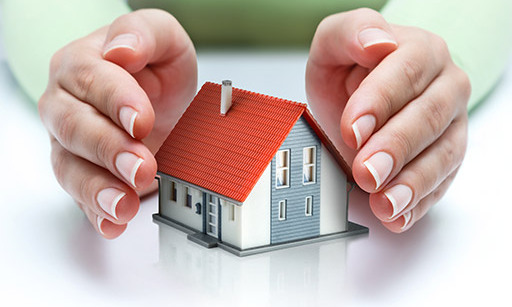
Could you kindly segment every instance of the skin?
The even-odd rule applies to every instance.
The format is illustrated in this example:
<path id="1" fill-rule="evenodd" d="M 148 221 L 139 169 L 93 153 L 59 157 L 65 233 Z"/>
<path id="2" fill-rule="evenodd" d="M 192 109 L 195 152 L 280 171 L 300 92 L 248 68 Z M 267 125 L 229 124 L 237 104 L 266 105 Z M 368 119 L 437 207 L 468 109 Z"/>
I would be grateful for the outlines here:
<path id="1" fill-rule="evenodd" d="M 88 36 L 71 43 L 57 52 L 52 58 L 49 84 L 39 103 L 40 116 L 50 135 L 52 147 L 52 164 L 57 179 L 61 185 L 75 200 L 98 232 L 109 239 L 119 236 L 126 228 L 127 223 L 136 215 L 139 207 L 139 197 L 155 189 L 154 179 L 157 167 L 154 155 L 194 95 L 197 87 L 197 62 L 193 44 L 179 23 L 169 14 L 159 10 L 141 10 L 120 17 L 109 26 L 98 30 Z M 117 155 L 123 152 L 130 152 L 144 160 L 135 174 L 135 186 L 123 177 L 115 162 Z M 97 200 L 98 193 L 105 188 L 114 188 L 127 194 L 117 204 L 117 219 L 102 209 Z M 133 127 L 133 138 L 121 122 L 119 110 L 127 105 L 138 112 Z M 130 33 L 136 36 L 135 46 L 111 48 L 109 44 L 117 35 Z"/>
<path id="2" fill-rule="evenodd" d="M 354 178 L 359 187 L 370 194 L 370 205 L 373 212 L 386 228 L 393 232 L 402 232 L 411 228 L 443 196 L 454 177 L 464 157 L 467 139 L 467 113 L 466 108 L 470 93 L 470 85 L 467 75 L 453 63 L 445 42 L 439 37 L 421 29 L 388 24 L 379 13 L 369 9 L 360 9 L 353 11 L 329 16 L 319 25 L 312 43 L 306 74 L 306 84 L 309 102 L 314 114 L 340 151 L 351 161 Z M 374 153 L 385 152 L 391 156 L 394 163 L 388 178 L 376 189 L 376 180 L 364 164 Z M 391 203 L 384 193 L 398 184 L 407 185 L 412 191 L 412 198 L 400 214 L 391 219 L 392 211 Z M 358 118 L 368 114 L 373 115 L 376 120 L 375 128 L 362 140 L 358 149 L 352 125 Z M 394 42 L 387 41 L 364 47 L 359 35 L 364 29 L 380 29 L 388 34 Z M 403 214 L 411 215 L 408 224 Z"/>
<path id="3" fill-rule="evenodd" d="M 354 178 L 361 188 L 369 193 L 372 210 L 388 229 L 395 232 L 407 230 L 444 194 L 464 156 L 467 125 L 466 104 L 470 89 L 467 77 L 451 60 L 444 42 L 434 35 L 419 29 L 389 25 L 376 11 L 362 9 L 328 17 L 319 26 L 313 40 L 306 75 L 306 84 L 309 101 L 317 118 L 340 151 L 352 162 Z M 197 64 L 193 44 L 179 23 L 169 14 L 159 10 L 141 10 L 120 17 L 111 24 L 67 45 L 56 53 L 52 59 L 49 84 L 39 103 L 40 116 L 49 132 L 52 146 L 52 163 L 57 180 L 76 201 L 96 230 L 107 239 L 118 237 L 139 209 L 139 197 L 155 189 L 154 178 L 157 166 L 154 155 L 194 95 L 197 87 Z M 391 205 L 382 192 L 399 183 L 407 184 L 413 191 L 412 200 L 402 213 L 412 211 L 411 222 L 403 229 L 403 215 L 388 221 Z M 363 163 L 374 153 L 383 150 L 390 154 L 395 162 L 390 175 L 379 188 L 375 190 L 375 181 Z M 376 127 L 358 149 L 351 125 L 363 114 L 372 114 L 376 119 Z M 117 219 L 103 209 L 98 202 L 99 192 L 107 188 L 114 188 L 125 193 L 117 205 Z M 130 152 L 143 160 L 136 172 L 133 182 L 127 179 L 116 163 L 120 153 Z M 357 34 L 367 28 L 380 28 L 394 39 L 363 48 Z M 121 109 L 127 106 L 137 112 L 132 130 L 122 120 Z M 131 43 L 120 44 L 116 39 L 130 33 Z M 426 124 L 416 125 L 420 120 Z"/>

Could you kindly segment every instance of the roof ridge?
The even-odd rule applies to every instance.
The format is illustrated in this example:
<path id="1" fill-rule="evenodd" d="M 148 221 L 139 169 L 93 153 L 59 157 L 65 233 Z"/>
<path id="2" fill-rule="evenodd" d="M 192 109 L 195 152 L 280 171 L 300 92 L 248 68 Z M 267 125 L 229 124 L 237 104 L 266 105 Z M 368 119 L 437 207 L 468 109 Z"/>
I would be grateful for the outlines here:
<path id="1" fill-rule="evenodd" d="M 304 108 L 307 109 L 307 104 L 302 102 L 298 102 L 293 100 L 282 98 L 266 94 L 259 93 L 257 92 L 244 89 L 235 87 L 232 87 L 233 91 L 237 90 L 236 91 L 248 94 L 255 96 L 260 97 L 263 99 L 270 99 L 275 100 L 289 104 L 296 105 Z M 214 82 L 208 81 L 206 81 L 203 85 L 201 89 L 207 85 L 211 86 L 212 85 L 218 86 L 219 87 L 223 85 Z"/>

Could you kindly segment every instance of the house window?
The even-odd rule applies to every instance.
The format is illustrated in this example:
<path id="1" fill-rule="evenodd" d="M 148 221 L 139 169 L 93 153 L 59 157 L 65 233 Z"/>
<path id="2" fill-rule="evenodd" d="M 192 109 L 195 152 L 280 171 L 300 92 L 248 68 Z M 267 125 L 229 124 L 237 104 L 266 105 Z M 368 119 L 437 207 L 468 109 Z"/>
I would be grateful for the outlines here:
<path id="1" fill-rule="evenodd" d="M 278 220 L 280 220 L 281 221 L 286 219 L 286 204 L 287 204 L 286 200 L 281 200 L 280 202 L 279 200 L 278 215 Z"/>
<path id="2" fill-rule="evenodd" d="M 189 208 L 192 208 L 192 195 L 190 194 L 190 190 L 187 186 L 185 189 L 186 195 L 185 206 Z"/>
<path id="3" fill-rule="evenodd" d="M 316 179 L 315 177 L 316 171 L 316 148 L 317 147 L 313 146 L 311 147 L 307 147 L 303 149 L 303 185 L 315 183 Z"/>
<path id="4" fill-rule="evenodd" d="M 277 152 L 276 159 L 276 187 L 277 189 L 281 188 L 285 188 L 289 187 L 289 164 L 290 156 L 289 158 L 290 151 L 288 150 L 281 150 Z"/>
<path id="5" fill-rule="evenodd" d="M 308 216 L 312 216 L 313 205 L 312 196 L 307 196 L 305 199 L 305 215 Z"/>
<path id="6" fill-rule="evenodd" d="M 231 221 L 235 221 L 235 205 L 231 204 L 229 206 L 229 220 Z"/>
<path id="7" fill-rule="evenodd" d="M 170 200 L 176 202 L 177 200 L 177 193 L 176 182 L 172 181 L 170 183 Z"/>

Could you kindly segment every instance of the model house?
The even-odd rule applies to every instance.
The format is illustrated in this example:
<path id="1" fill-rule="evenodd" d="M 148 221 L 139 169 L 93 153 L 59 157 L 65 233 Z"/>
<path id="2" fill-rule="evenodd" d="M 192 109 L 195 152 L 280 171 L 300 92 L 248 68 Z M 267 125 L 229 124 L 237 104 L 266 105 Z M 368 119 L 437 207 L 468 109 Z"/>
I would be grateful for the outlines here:
<path id="1" fill-rule="evenodd" d="M 189 233 L 188 238 L 207 247 L 218 246 L 241 256 L 264 251 L 359 233 L 368 232 L 367 228 L 347 222 L 348 188 L 352 180 L 349 167 L 322 130 L 304 104 L 277 98 L 231 87 L 231 81 L 226 81 L 221 84 L 205 83 L 156 155 L 159 183 L 159 211 L 154 216 L 155 220 L 181 229 Z"/>

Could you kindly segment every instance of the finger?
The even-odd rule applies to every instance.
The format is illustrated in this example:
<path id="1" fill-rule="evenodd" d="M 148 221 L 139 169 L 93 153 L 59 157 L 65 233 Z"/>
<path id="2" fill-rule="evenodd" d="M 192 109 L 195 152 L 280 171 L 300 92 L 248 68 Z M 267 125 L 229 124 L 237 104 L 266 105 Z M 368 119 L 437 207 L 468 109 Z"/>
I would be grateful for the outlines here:
<path id="1" fill-rule="evenodd" d="M 454 179 L 458 169 L 449 176 L 433 191 L 418 202 L 415 207 L 408 211 L 404 211 L 398 218 L 391 222 L 382 221 L 383 226 L 389 230 L 393 232 L 398 233 L 404 232 L 411 228 L 415 223 L 423 218 L 427 213 L 445 194 Z"/>
<path id="2" fill-rule="evenodd" d="M 103 48 L 103 58 L 118 65 L 132 74 L 153 103 L 153 108 L 156 118 L 151 140 L 145 140 L 150 143 L 158 143 L 160 139 L 167 135 L 194 96 L 197 86 L 197 62 L 194 47 L 186 32 L 173 16 L 161 10 L 149 9 L 138 11 L 122 16 L 113 22 L 108 31 Z M 130 112 L 125 112 L 123 117 L 130 118 Z M 154 148 L 158 148 L 160 144 L 156 144 Z"/>
<path id="3" fill-rule="evenodd" d="M 381 190 L 407 163 L 413 159 L 442 135 L 455 118 L 466 116 L 465 105 L 468 97 L 464 91 L 458 89 L 463 87 L 467 79 L 463 73 L 453 67 L 447 70 L 436 79 L 421 96 L 411 102 L 387 122 L 385 126 L 375 133 L 361 149 L 354 160 L 352 167 L 354 178 L 361 188 L 370 193 Z M 464 142 L 449 144 L 453 147 L 458 148 L 457 144 L 466 144 Z M 458 141 L 460 138 L 452 138 Z"/>
<path id="4" fill-rule="evenodd" d="M 131 73 L 137 72 L 141 70 L 148 64 L 154 64 L 180 61 L 182 57 L 186 57 L 191 54 L 195 54 L 192 42 L 185 31 L 176 19 L 171 15 L 165 11 L 153 9 L 146 9 L 133 12 L 122 16 L 115 20 L 109 28 L 103 49 L 103 55 L 105 59 L 119 65 Z"/>
<path id="5" fill-rule="evenodd" d="M 357 64 L 367 68 L 375 67 L 380 60 L 391 52 L 396 49 L 397 43 L 390 26 L 378 12 L 365 8 L 348 12 L 332 15 L 324 19 L 319 25 L 317 29 L 312 43 L 308 62 L 314 65 L 323 66 L 349 66 Z"/>
<path id="6" fill-rule="evenodd" d="M 148 97 L 144 91 L 133 77 L 122 68 L 101 58 L 101 45 L 91 43 L 93 34 L 91 38 L 75 42 L 70 48 L 65 48 L 54 55 L 50 69 L 52 78 L 57 88 L 62 88 L 80 101 L 88 103 L 100 112 L 110 118 L 134 138 L 141 139 L 148 135 L 153 126 L 155 116 Z M 96 36 L 103 37 L 99 34 L 105 30 L 96 32 Z M 50 103 L 56 103 L 53 99 Z"/>
<path id="7" fill-rule="evenodd" d="M 354 66 L 354 67 L 347 76 L 345 81 L 345 85 L 347 93 L 349 97 L 356 91 L 362 82 L 368 75 L 370 72 L 370 70 L 361 66 Z"/>
<path id="8" fill-rule="evenodd" d="M 412 37 L 408 31 L 401 35 L 400 48 L 384 59 L 361 83 L 349 99 L 342 115 L 340 124 L 342 136 L 345 143 L 353 148 L 358 149 L 362 146 L 374 131 L 376 131 L 386 123 L 388 119 L 401 109 L 409 102 L 420 95 L 437 76 L 441 73 L 447 62 L 451 61 L 447 47 L 443 40 L 428 33 L 421 32 Z"/>
<path id="9" fill-rule="evenodd" d="M 101 115 L 89 105 L 80 102 L 62 90 L 58 90 L 52 95 L 59 103 L 51 105 L 51 109 L 43 103 L 40 107 L 43 122 L 49 131 L 59 142 L 67 150 L 109 171 L 134 188 L 143 189 L 151 184 L 156 173 L 156 162 L 153 155 L 144 144 L 131 138 L 107 118 Z M 72 164 L 69 169 L 73 169 Z"/>
<path id="10" fill-rule="evenodd" d="M 411 211 L 429 195 L 434 191 L 439 189 L 439 186 L 450 177 L 454 177 L 457 170 L 462 162 L 465 151 L 467 139 L 467 128 L 466 118 L 464 117 L 453 122 L 442 137 L 439 139 L 407 165 L 403 169 L 381 192 L 375 193 L 370 195 L 370 207 L 377 218 L 384 222 L 389 223 L 395 220 L 406 212 Z M 455 147 L 454 144 L 460 144 Z"/>
<path id="11" fill-rule="evenodd" d="M 85 214 L 91 224 L 98 233 L 104 237 L 108 239 L 113 239 L 119 236 L 124 232 L 127 227 L 127 224 L 116 224 L 96 214 L 85 205 L 80 203 L 78 203 L 79 206 Z"/>
<path id="12" fill-rule="evenodd" d="M 65 191 L 69 193 L 77 202 L 83 205 L 81 209 L 88 209 L 100 218 L 108 220 L 116 224 L 125 224 L 135 216 L 139 208 L 139 199 L 134 190 L 116 178 L 106 170 L 74 155 L 61 146 L 58 141 L 52 138 L 52 164 L 56 178 Z"/>

